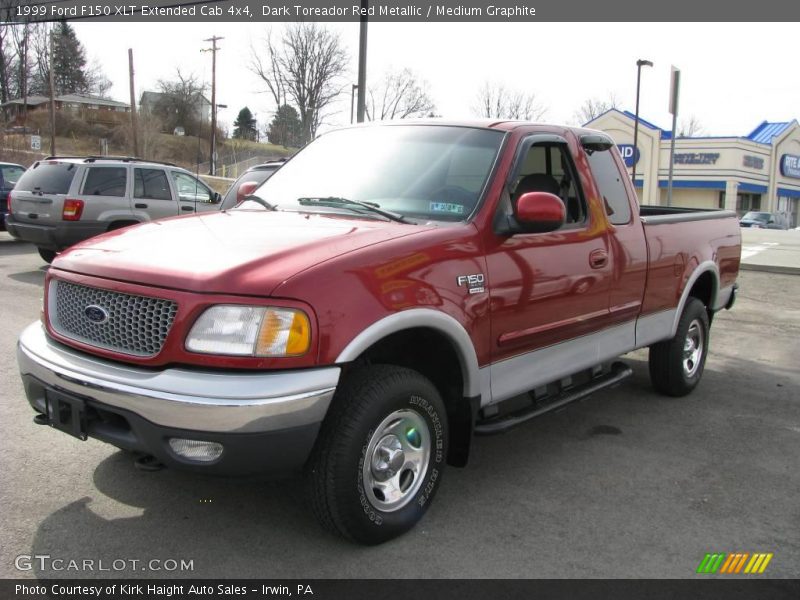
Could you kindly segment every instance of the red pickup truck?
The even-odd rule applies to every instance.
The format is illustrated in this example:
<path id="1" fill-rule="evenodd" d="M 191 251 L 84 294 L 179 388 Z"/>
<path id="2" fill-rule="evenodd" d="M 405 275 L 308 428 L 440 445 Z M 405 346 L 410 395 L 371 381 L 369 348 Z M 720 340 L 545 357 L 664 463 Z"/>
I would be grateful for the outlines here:
<path id="1" fill-rule="evenodd" d="M 623 379 L 631 370 L 616 358 L 649 345 L 651 382 L 658 391 L 675 396 L 687 395 L 700 381 L 709 347 L 709 327 L 716 312 L 734 304 L 740 255 L 740 228 L 733 212 L 640 206 L 612 139 L 598 131 L 512 122 L 460 123 L 429 122 L 346 128 L 323 135 L 289 161 L 235 210 L 145 223 L 86 241 L 59 255 L 47 274 L 42 322 L 31 325 L 20 335 L 18 360 L 28 400 L 37 414 L 34 420 L 83 439 L 92 437 L 141 455 L 139 461 L 212 473 L 244 473 L 303 469 L 313 510 L 324 526 L 361 543 L 379 543 L 407 531 L 422 517 L 441 484 L 445 464 L 464 466 L 474 433 L 497 433 Z"/>

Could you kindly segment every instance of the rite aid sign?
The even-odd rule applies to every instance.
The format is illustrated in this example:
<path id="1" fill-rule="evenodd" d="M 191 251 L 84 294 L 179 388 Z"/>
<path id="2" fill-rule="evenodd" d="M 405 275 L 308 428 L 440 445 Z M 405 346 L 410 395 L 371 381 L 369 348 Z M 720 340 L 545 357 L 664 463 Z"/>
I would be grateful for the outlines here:
<path id="1" fill-rule="evenodd" d="M 793 178 L 800 178 L 800 156 L 796 155 L 785 154 L 781 157 L 780 166 L 780 172 L 783 176 Z"/>
<path id="2" fill-rule="evenodd" d="M 639 161 L 640 157 L 640 151 L 631 144 L 619 144 L 618 148 L 626 166 L 631 167 Z"/>

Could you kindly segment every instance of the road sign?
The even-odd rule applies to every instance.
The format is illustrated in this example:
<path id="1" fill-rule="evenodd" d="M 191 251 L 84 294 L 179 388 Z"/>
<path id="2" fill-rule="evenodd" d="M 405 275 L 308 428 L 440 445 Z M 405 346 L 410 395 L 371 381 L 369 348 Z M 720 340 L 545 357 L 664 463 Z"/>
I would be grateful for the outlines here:
<path id="1" fill-rule="evenodd" d="M 41 136 L 37 135 L 31 135 L 31 150 L 41 150 Z"/>

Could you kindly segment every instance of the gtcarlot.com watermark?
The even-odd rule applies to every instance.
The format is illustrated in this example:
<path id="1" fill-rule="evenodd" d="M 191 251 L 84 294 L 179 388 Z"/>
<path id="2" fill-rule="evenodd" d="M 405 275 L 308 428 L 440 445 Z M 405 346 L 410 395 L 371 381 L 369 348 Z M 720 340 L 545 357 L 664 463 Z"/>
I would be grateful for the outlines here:
<path id="1" fill-rule="evenodd" d="M 70 558 L 55 557 L 48 554 L 36 554 L 34 555 L 17 555 L 14 562 L 15 568 L 20 571 L 81 572 L 112 572 L 135 571 L 168 572 L 187 572 L 194 571 L 194 559 L 160 559 L 104 558 L 100 559 L 82 558 L 78 559 Z"/>

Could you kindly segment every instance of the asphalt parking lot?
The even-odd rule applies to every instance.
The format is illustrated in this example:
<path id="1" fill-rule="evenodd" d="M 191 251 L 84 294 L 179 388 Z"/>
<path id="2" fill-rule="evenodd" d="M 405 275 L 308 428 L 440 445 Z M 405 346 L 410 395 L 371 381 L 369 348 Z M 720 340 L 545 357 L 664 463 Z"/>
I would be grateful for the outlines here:
<path id="1" fill-rule="evenodd" d="M 82 442 L 34 424 L 18 378 L 14 349 L 19 332 L 38 317 L 45 268 L 34 248 L 0 233 L 0 366 L 2 377 L 0 432 L 0 549 L 0 577 L 194 577 L 337 578 L 476 577 L 521 578 L 692 577 L 706 552 L 774 552 L 765 577 L 800 577 L 800 362 L 800 275 L 750 271 L 740 273 L 741 294 L 733 311 L 718 314 L 712 329 L 712 346 L 703 381 L 693 395 L 679 400 L 657 396 L 650 388 L 644 351 L 627 357 L 635 376 L 618 386 L 501 436 L 478 438 L 469 467 L 448 470 L 438 497 L 420 526 L 406 536 L 376 548 L 358 547 L 330 536 L 319 529 L 305 506 L 301 483 L 211 478 L 169 471 L 145 473 L 135 469 L 129 456 L 97 441 Z M 69 561 L 95 560 L 93 571 L 53 570 L 54 563 L 65 567 Z M 192 561 L 192 571 L 165 571 L 171 561 Z M 163 570 L 143 570 L 142 563 L 160 559 Z M 49 555 L 51 559 L 17 560 L 28 555 Z"/>

